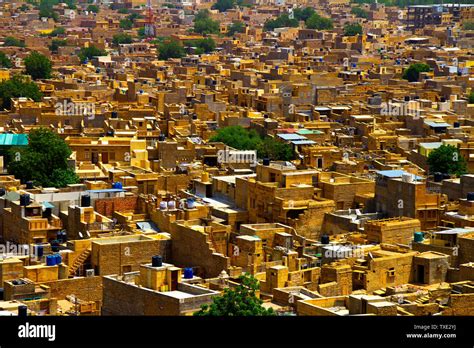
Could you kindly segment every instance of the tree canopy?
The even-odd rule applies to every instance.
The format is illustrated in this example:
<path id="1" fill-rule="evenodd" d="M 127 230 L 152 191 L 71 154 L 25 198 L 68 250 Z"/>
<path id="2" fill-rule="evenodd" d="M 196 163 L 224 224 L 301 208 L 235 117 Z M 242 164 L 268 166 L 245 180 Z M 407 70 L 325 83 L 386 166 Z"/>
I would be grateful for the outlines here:
<path id="1" fill-rule="evenodd" d="M 208 37 L 209 38 L 205 38 L 196 40 L 189 40 L 185 42 L 185 45 L 191 47 L 196 47 L 196 54 L 210 53 L 210 52 L 214 51 L 216 47 L 216 43 L 215 42 L 212 38 Z"/>
<path id="2" fill-rule="evenodd" d="M 361 18 L 368 18 L 368 12 L 360 7 L 353 7 L 351 11 L 352 14 L 356 15 L 356 17 Z"/>
<path id="3" fill-rule="evenodd" d="M 7 109 L 11 109 L 11 98 L 25 97 L 33 99 L 35 101 L 40 101 L 42 97 L 42 93 L 36 83 L 30 81 L 24 76 L 18 75 L 14 75 L 11 79 L 4 81 L 0 82 L 0 96 L 1 104 L 2 108 Z"/>
<path id="4" fill-rule="evenodd" d="M 217 0 L 217 2 L 213 4 L 212 9 L 216 9 L 220 11 L 218 12 L 224 12 L 235 7 L 235 0 Z"/>
<path id="5" fill-rule="evenodd" d="M 87 11 L 95 13 L 98 13 L 100 10 L 100 8 L 96 5 L 91 4 L 87 6 Z"/>
<path id="6" fill-rule="evenodd" d="M 464 158 L 460 155 L 459 150 L 455 147 L 451 145 L 441 145 L 440 147 L 430 152 L 428 157 L 427 162 L 430 168 L 430 172 L 433 173 L 439 172 L 441 173 L 461 175 L 466 173 L 466 162 Z"/>
<path id="7" fill-rule="evenodd" d="M 287 161 L 293 159 L 294 155 L 292 148 L 288 144 L 280 142 L 270 137 L 262 137 L 254 130 L 248 130 L 240 126 L 229 126 L 218 130 L 217 134 L 210 138 L 210 142 L 222 142 L 231 147 L 241 150 L 257 150 L 257 156 L 260 158 L 268 158 L 272 160 L 283 160 Z"/>
<path id="8" fill-rule="evenodd" d="M 52 53 L 57 53 L 59 48 L 59 47 L 66 46 L 67 44 L 67 40 L 57 39 L 53 39 L 49 48 L 50 49 Z"/>
<path id="9" fill-rule="evenodd" d="M 468 99 L 469 104 L 474 104 L 474 90 L 472 91 L 471 91 L 469 96 Z"/>
<path id="10" fill-rule="evenodd" d="M 9 36 L 4 39 L 4 42 L 3 46 L 10 46 L 21 47 L 25 47 L 25 43 L 16 38 Z"/>
<path id="11" fill-rule="evenodd" d="M 271 316 L 275 315 L 274 311 L 271 308 L 267 309 L 262 306 L 263 301 L 256 296 L 259 286 L 258 280 L 249 274 L 244 275 L 239 277 L 241 284 L 234 288 L 225 288 L 222 296 L 214 297 L 211 305 L 203 305 L 200 310 L 193 315 L 197 316 Z"/>
<path id="12" fill-rule="evenodd" d="M 297 8 L 293 10 L 294 17 L 298 20 L 302 21 L 306 21 L 308 19 L 314 14 L 315 14 L 315 10 L 313 8 L 309 7 L 304 7 L 306 8 Z"/>
<path id="13" fill-rule="evenodd" d="M 4 52 L 0 52 L 0 68 L 10 68 L 12 67 L 12 63 L 10 59 L 8 58 Z"/>
<path id="14" fill-rule="evenodd" d="M 117 46 L 120 44 L 129 44 L 133 42 L 133 39 L 131 35 L 124 33 L 120 33 L 115 35 L 114 35 L 112 40 L 113 44 Z"/>
<path id="15" fill-rule="evenodd" d="M 236 33 L 243 33 L 245 30 L 245 25 L 243 22 L 237 21 L 235 22 L 233 22 L 229 27 L 227 34 L 228 36 L 232 36 Z"/>
<path id="16" fill-rule="evenodd" d="M 100 49 L 95 46 L 88 46 L 90 47 L 86 47 L 82 48 L 79 54 L 79 59 L 80 57 L 81 62 L 83 62 L 87 59 L 90 59 L 96 56 L 103 56 L 108 54 L 103 50 Z"/>
<path id="17" fill-rule="evenodd" d="M 420 72 L 426 72 L 430 71 L 430 67 L 426 64 L 422 63 L 414 63 L 416 64 L 411 64 L 404 72 L 402 76 L 402 78 L 409 81 L 410 82 L 415 82 L 419 80 L 419 76 Z"/>
<path id="18" fill-rule="evenodd" d="M 168 39 L 158 43 L 157 47 L 159 52 L 159 54 L 158 58 L 161 60 L 166 60 L 170 58 L 180 58 L 184 56 L 185 56 L 185 51 L 180 41 L 173 39 Z"/>
<path id="19" fill-rule="evenodd" d="M 363 31 L 362 26 L 358 23 L 347 23 L 344 27 L 344 35 L 347 36 L 351 36 L 362 35 Z"/>
<path id="20" fill-rule="evenodd" d="M 219 22 L 211 19 L 208 10 L 200 10 L 196 15 L 194 21 L 194 32 L 202 34 L 218 34 L 220 31 L 220 26 Z"/>
<path id="21" fill-rule="evenodd" d="M 120 20 L 119 24 L 120 28 L 125 30 L 129 30 L 133 28 L 133 21 L 127 18 L 125 19 Z"/>
<path id="22" fill-rule="evenodd" d="M 308 29 L 327 30 L 333 29 L 333 21 L 329 18 L 323 17 L 316 13 L 313 13 L 306 21 L 306 26 Z"/>
<path id="23" fill-rule="evenodd" d="M 298 27 L 299 23 L 297 19 L 293 18 L 290 18 L 288 14 L 283 14 L 281 15 L 275 19 L 271 19 L 267 20 L 264 24 L 264 29 L 267 31 L 272 31 L 277 28 L 288 27 Z"/>
<path id="24" fill-rule="evenodd" d="M 31 52 L 29 56 L 25 58 L 24 62 L 27 74 L 29 75 L 34 79 L 45 79 L 51 77 L 52 65 L 51 61 L 47 57 L 42 54 L 38 52 L 34 51 L 35 52 Z"/>
<path id="25" fill-rule="evenodd" d="M 68 163 L 68 159 L 72 152 L 64 140 L 47 128 L 39 128 L 31 131 L 28 136 L 29 140 L 28 146 L 13 148 L 9 151 L 9 157 L 8 172 L 13 175 L 24 183 L 31 180 L 37 185 L 44 187 L 64 187 L 69 184 L 77 183 L 78 179 L 73 169 L 69 168 Z"/>

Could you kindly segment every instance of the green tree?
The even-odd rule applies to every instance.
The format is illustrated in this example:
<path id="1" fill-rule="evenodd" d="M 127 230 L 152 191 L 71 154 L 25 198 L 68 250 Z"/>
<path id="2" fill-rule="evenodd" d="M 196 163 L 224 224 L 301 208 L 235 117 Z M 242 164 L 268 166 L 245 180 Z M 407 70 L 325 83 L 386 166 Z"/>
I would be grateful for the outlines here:
<path id="1" fill-rule="evenodd" d="M 272 31 L 277 28 L 290 27 L 298 27 L 299 23 L 297 19 L 291 19 L 288 14 L 283 14 L 281 15 L 275 19 L 271 19 L 267 20 L 264 24 L 264 30 L 268 31 Z"/>
<path id="2" fill-rule="evenodd" d="M 474 104 L 474 90 L 472 90 L 469 95 L 468 100 L 469 104 Z"/>
<path id="3" fill-rule="evenodd" d="M 430 71 L 430 67 L 426 64 L 422 63 L 414 63 L 416 64 L 411 64 L 403 73 L 402 78 L 409 81 L 410 82 L 415 82 L 419 80 L 419 76 L 421 72 L 428 72 Z"/>
<path id="4" fill-rule="evenodd" d="M 133 13 L 128 16 L 127 15 L 127 19 L 128 19 L 133 22 L 137 19 L 140 19 L 144 17 L 140 14 L 136 13 Z"/>
<path id="5" fill-rule="evenodd" d="M 307 28 L 310 29 L 325 30 L 329 30 L 333 29 L 333 23 L 331 19 L 329 18 L 323 17 L 316 13 L 315 12 L 312 16 L 307 19 L 305 23 Z"/>
<path id="6" fill-rule="evenodd" d="M 245 30 L 245 26 L 243 22 L 237 21 L 235 22 L 233 22 L 230 26 L 227 33 L 228 36 L 232 36 L 236 33 L 243 33 Z"/>
<path id="7" fill-rule="evenodd" d="M 193 315 L 197 316 L 270 316 L 275 315 L 273 309 L 267 309 L 262 306 L 263 301 L 257 297 L 256 293 L 259 288 L 258 280 L 248 273 L 239 277 L 241 284 L 234 288 L 225 288 L 222 296 L 215 297 L 210 305 L 203 305 L 200 310 Z"/>
<path id="8" fill-rule="evenodd" d="M 67 44 L 67 40 L 57 39 L 53 39 L 49 48 L 52 53 L 57 53 L 59 48 L 59 47 L 66 46 Z"/>
<path id="9" fill-rule="evenodd" d="M 268 158 L 272 160 L 278 160 L 289 161 L 294 158 L 294 154 L 292 148 L 288 144 L 278 141 L 271 137 L 266 137 L 262 141 L 257 148 L 257 154 L 259 158 Z"/>
<path id="10" fill-rule="evenodd" d="M 59 17 L 57 13 L 54 11 L 53 6 L 57 4 L 58 2 L 59 1 L 51 0 L 41 0 L 41 1 L 39 5 L 39 17 L 42 18 L 42 17 L 51 18 L 55 21 L 57 21 Z"/>
<path id="11" fill-rule="evenodd" d="M 133 42 L 133 37 L 128 34 L 124 33 L 120 33 L 113 36 L 113 44 L 117 46 L 120 44 L 129 44 Z"/>
<path id="12" fill-rule="evenodd" d="M 120 8 L 119 10 L 118 8 L 118 13 L 123 14 L 128 14 L 129 12 L 130 11 L 126 8 Z"/>
<path id="13" fill-rule="evenodd" d="M 212 38 L 208 37 L 209 38 L 205 38 L 197 40 L 189 40 L 185 42 L 185 45 L 189 47 L 196 47 L 196 54 L 210 53 L 210 52 L 214 51 L 216 47 L 216 43 L 215 42 Z"/>
<path id="14" fill-rule="evenodd" d="M 180 58 L 184 56 L 185 56 L 185 52 L 184 48 L 180 42 L 177 40 L 171 39 L 162 42 L 157 45 L 157 46 L 159 53 L 158 59 L 162 60 L 166 60 L 170 58 Z"/>
<path id="15" fill-rule="evenodd" d="M 455 146 L 449 145 L 441 145 L 440 147 L 430 152 L 427 161 L 431 173 L 439 172 L 441 173 L 461 175 L 466 173 L 466 162 L 464 158 L 460 154 L 459 150 Z"/>
<path id="16" fill-rule="evenodd" d="M 315 10 L 314 9 L 310 7 L 305 7 L 307 8 L 298 8 L 294 9 L 293 13 L 295 18 L 300 21 L 305 21 L 315 14 Z"/>
<path id="17" fill-rule="evenodd" d="M 360 7 L 353 7 L 351 11 L 352 14 L 356 15 L 356 17 L 361 18 L 368 18 L 368 12 L 363 9 Z"/>
<path id="18" fill-rule="evenodd" d="M 235 1 L 233 0 L 217 0 L 217 1 L 214 5 L 213 3 L 212 9 L 216 9 L 220 11 L 218 12 L 225 12 L 229 9 L 230 9 L 234 8 L 235 4 Z"/>
<path id="19" fill-rule="evenodd" d="M 87 11 L 95 13 L 98 13 L 100 9 L 98 9 L 100 8 L 96 5 L 90 4 L 92 5 L 88 5 L 87 10 Z"/>
<path id="20" fill-rule="evenodd" d="M 95 46 L 89 46 L 91 47 L 86 47 L 81 49 L 79 55 L 78 55 L 82 63 L 83 62 L 87 59 L 86 58 L 90 60 L 91 59 L 94 57 L 99 56 L 103 56 L 108 54 L 103 50 L 100 49 Z"/>
<path id="21" fill-rule="evenodd" d="M 351 36 L 362 35 L 363 31 L 362 26 L 358 23 L 347 23 L 344 27 L 344 35 L 347 36 Z"/>
<path id="22" fill-rule="evenodd" d="M 37 185 L 45 187 L 64 187 L 69 184 L 77 183 L 78 179 L 73 170 L 68 165 L 68 159 L 72 152 L 64 140 L 47 128 L 39 128 L 31 131 L 28 136 L 29 140 L 28 146 L 24 147 L 13 148 L 9 152 L 9 157 L 8 172 L 24 182 L 31 180 Z"/>
<path id="23" fill-rule="evenodd" d="M 47 57 L 42 54 L 38 52 L 34 51 L 35 52 L 31 52 L 29 56 L 25 58 L 24 62 L 27 74 L 29 75 L 34 79 L 45 79 L 51 77 L 52 65 L 51 61 Z"/>
<path id="24" fill-rule="evenodd" d="M 36 83 L 30 81 L 24 76 L 18 75 L 14 75 L 11 79 L 6 81 L 0 82 L 0 96 L 1 104 L 2 108 L 7 109 L 11 109 L 11 98 L 25 97 L 33 99 L 35 101 L 40 101 L 42 97 L 42 93 Z"/>
<path id="25" fill-rule="evenodd" d="M 12 67 L 12 63 L 10 59 L 4 54 L 6 53 L 0 52 L 0 68 L 10 68 Z"/>
<path id="26" fill-rule="evenodd" d="M 133 21 L 127 18 L 128 19 L 124 19 L 120 20 L 119 24 L 120 28 L 125 29 L 123 30 L 128 30 L 132 29 L 133 25 Z"/>
<path id="27" fill-rule="evenodd" d="M 464 22 L 463 25 L 463 29 L 466 30 L 474 30 L 474 21 L 467 21 L 469 22 Z"/>
<path id="28" fill-rule="evenodd" d="M 4 43 L 3 46 L 8 46 L 21 47 L 25 47 L 25 43 L 16 38 L 9 36 L 4 39 Z"/>
<path id="29" fill-rule="evenodd" d="M 211 19 L 208 10 L 200 10 L 196 15 L 194 19 L 194 32 L 202 34 L 218 34 L 220 31 L 220 26 L 219 22 Z"/>
<path id="30" fill-rule="evenodd" d="M 210 142 L 222 142 L 231 147 L 241 150 L 257 150 L 257 156 L 260 158 L 268 158 L 272 160 L 285 160 L 287 161 L 293 159 L 294 155 L 292 148 L 288 144 L 280 142 L 270 137 L 260 137 L 254 129 L 248 130 L 240 126 L 229 126 L 218 130 L 217 134 L 211 137 Z"/>
<path id="31" fill-rule="evenodd" d="M 66 34 L 65 33 L 65 28 L 63 27 L 56 27 L 49 35 L 49 36 L 56 37 L 62 35 Z"/>

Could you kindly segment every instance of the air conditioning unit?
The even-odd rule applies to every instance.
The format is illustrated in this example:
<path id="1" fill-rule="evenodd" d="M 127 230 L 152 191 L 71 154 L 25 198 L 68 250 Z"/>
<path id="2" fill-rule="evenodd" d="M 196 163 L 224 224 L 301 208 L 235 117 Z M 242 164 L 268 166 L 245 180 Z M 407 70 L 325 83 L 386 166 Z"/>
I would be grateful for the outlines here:
<path id="1" fill-rule="evenodd" d="M 86 272 L 86 277 L 93 277 L 95 276 L 95 272 L 94 269 L 87 269 Z"/>

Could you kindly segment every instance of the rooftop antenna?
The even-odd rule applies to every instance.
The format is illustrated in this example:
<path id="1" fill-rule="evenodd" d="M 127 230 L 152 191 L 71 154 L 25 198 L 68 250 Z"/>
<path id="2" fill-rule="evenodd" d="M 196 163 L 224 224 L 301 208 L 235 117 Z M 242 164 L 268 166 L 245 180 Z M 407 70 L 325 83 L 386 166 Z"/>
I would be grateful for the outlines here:
<path id="1" fill-rule="evenodd" d="M 147 0 L 147 6 L 146 4 L 147 9 L 146 20 L 144 30 L 145 28 L 144 33 L 146 37 L 154 37 L 155 35 L 155 27 L 153 23 L 154 20 L 152 7 L 151 2 L 151 0 Z"/>

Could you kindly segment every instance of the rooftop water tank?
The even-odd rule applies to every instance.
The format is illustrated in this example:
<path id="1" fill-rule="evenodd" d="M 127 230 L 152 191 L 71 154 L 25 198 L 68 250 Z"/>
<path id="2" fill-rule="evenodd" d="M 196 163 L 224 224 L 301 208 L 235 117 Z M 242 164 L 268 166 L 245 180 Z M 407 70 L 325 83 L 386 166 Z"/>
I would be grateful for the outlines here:
<path id="1" fill-rule="evenodd" d="M 162 256 L 160 255 L 154 255 L 156 256 L 152 256 L 152 267 L 162 267 Z"/>
<path id="2" fill-rule="evenodd" d="M 46 258 L 46 265 L 49 266 L 54 266 L 56 261 L 55 256 L 53 255 L 47 255 Z"/>
<path id="3" fill-rule="evenodd" d="M 27 315 L 27 308 L 29 308 L 25 305 L 21 305 L 19 306 L 18 307 L 18 316 L 21 317 L 26 317 Z"/>
<path id="4" fill-rule="evenodd" d="M 437 182 L 441 182 L 443 179 L 443 174 L 439 172 L 435 172 L 434 175 L 434 181 Z"/>
<path id="5" fill-rule="evenodd" d="M 30 203 L 30 195 L 28 194 L 21 194 L 20 197 L 20 205 L 23 206 L 28 206 Z"/>
<path id="6" fill-rule="evenodd" d="M 415 232 L 414 235 L 414 241 L 418 243 L 422 242 L 424 240 L 424 236 L 423 232 Z"/>
<path id="7" fill-rule="evenodd" d="M 37 259 L 41 259 L 42 258 L 44 253 L 44 249 L 43 245 L 35 245 L 34 251 L 35 253 L 35 255 Z"/>
<path id="8" fill-rule="evenodd" d="M 187 279 L 192 279 L 193 277 L 193 269 L 191 268 L 185 268 L 184 271 L 184 278 Z"/>
<path id="9" fill-rule="evenodd" d="M 474 192 L 468 192 L 467 195 L 467 201 L 474 201 Z"/>
<path id="10" fill-rule="evenodd" d="M 91 204 L 91 199 L 90 195 L 82 195 L 81 198 L 81 207 L 89 207 Z"/>
<path id="11" fill-rule="evenodd" d="M 268 158 L 263 158 L 263 165 L 266 166 L 270 165 L 270 159 Z"/>
<path id="12" fill-rule="evenodd" d="M 321 243 L 324 244 L 329 244 L 330 240 L 330 239 L 329 235 L 325 234 L 324 233 L 321 237 Z"/>
<path id="13" fill-rule="evenodd" d="M 120 182 L 114 182 L 112 186 L 112 188 L 117 189 L 122 189 L 123 187 L 122 183 Z"/>
<path id="14" fill-rule="evenodd" d="M 61 264 L 62 260 L 62 256 L 59 253 L 54 255 L 55 257 L 55 264 L 57 265 Z"/>
<path id="15" fill-rule="evenodd" d="M 176 202 L 173 200 L 169 200 L 167 206 L 168 204 L 168 209 L 171 210 L 175 210 L 176 208 Z"/>
<path id="16" fill-rule="evenodd" d="M 190 198 L 189 197 L 186 201 L 187 208 L 190 209 L 194 209 L 195 207 L 195 203 L 194 199 Z"/>
<path id="17" fill-rule="evenodd" d="M 167 210 L 167 202 L 165 201 L 161 201 L 159 205 L 161 211 L 162 210 Z"/>
<path id="18" fill-rule="evenodd" d="M 33 189 L 34 187 L 33 185 L 33 181 L 27 181 L 26 184 L 26 189 Z"/>

